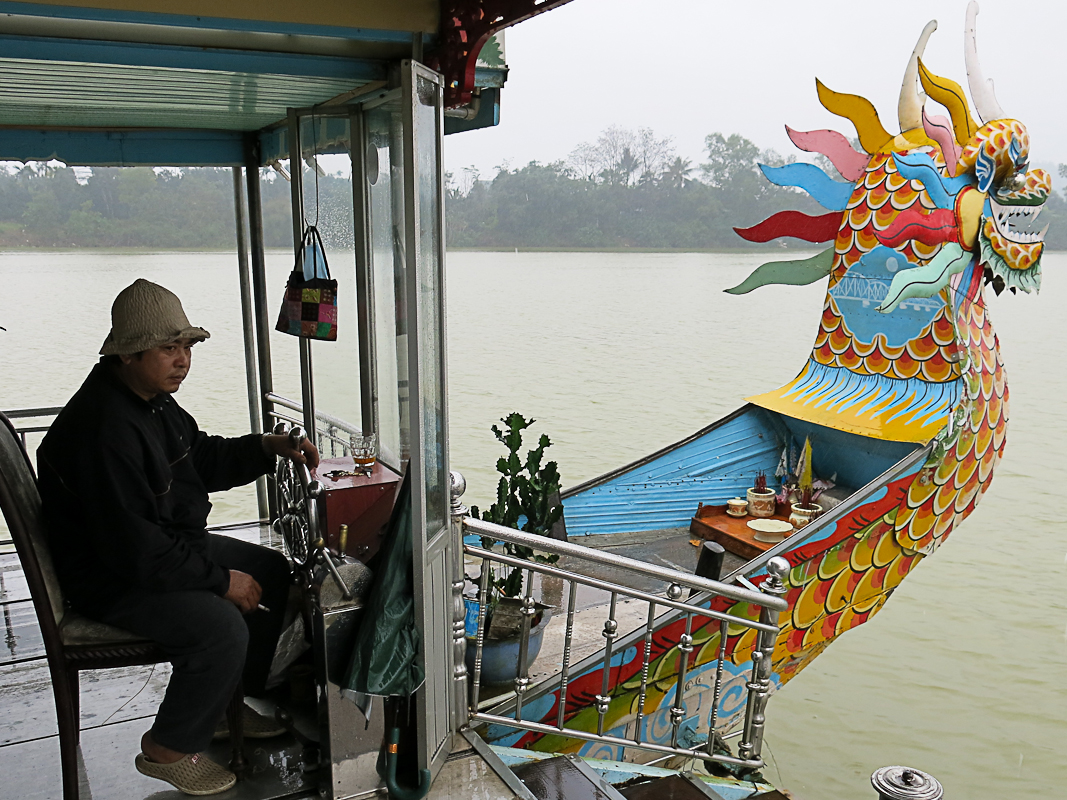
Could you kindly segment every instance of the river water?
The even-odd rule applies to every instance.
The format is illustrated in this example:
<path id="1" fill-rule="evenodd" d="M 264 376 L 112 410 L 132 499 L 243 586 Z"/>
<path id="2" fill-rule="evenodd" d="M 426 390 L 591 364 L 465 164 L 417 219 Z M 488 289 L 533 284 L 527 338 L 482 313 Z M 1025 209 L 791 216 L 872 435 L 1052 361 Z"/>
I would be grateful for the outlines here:
<path id="1" fill-rule="evenodd" d="M 912 573 L 877 618 L 842 638 L 770 702 L 768 710 L 769 778 L 807 800 L 860 800 L 873 797 L 868 775 L 882 765 L 903 764 L 930 771 L 944 783 L 948 800 L 1067 796 L 1067 600 L 1064 589 L 1067 542 L 1056 487 L 1067 488 L 1067 388 L 1061 343 L 1063 310 L 1067 305 L 1067 254 L 1045 256 L 1043 295 L 989 297 L 1011 385 L 1011 417 L 1007 453 L 982 504 L 940 550 Z M 488 426 L 512 410 L 537 418 L 536 432 L 548 432 L 567 487 L 683 438 L 741 405 L 744 397 L 780 386 L 798 373 L 815 337 L 823 287 L 767 287 L 740 298 L 721 293 L 765 259 L 749 254 L 452 253 L 448 257 L 448 337 L 451 464 L 468 478 L 467 504 L 491 502 L 495 486 L 493 465 L 500 452 Z M 90 368 L 109 327 L 108 309 L 115 293 L 139 276 L 163 283 L 181 296 L 190 319 L 213 333 L 195 352 L 193 369 L 178 398 L 206 430 L 231 435 L 248 430 L 235 257 L 231 253 L 25 252 L 2 253 L 0 280 L 0 409 L 63 404 Z M 319 407 L 359 423 L 353 298 L 342 293 L 339 343 L 315 343 Z M 296 340 L 276 333 L 272 338 L 276 392 L 297 398 Z M 214 497 L 213 522 L 230 522 L 256 516 L 254 494 L 245 488 Z M 268 253 L 271 303 L 279 300 L 292 255 L 281 251 Z M 330 259 L 344 282 L 344 256 Z"/>

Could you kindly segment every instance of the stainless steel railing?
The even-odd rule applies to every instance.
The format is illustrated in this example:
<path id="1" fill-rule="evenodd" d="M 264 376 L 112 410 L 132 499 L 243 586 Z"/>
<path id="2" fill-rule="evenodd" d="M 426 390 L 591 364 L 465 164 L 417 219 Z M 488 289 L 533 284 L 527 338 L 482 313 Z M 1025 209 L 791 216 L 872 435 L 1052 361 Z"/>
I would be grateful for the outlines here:
<path id="1" fill-rule="evenodd" d="M 46 433 L 55 417 L 59 414 L 63 406 L 4 410 L 2 413 L 11 421 L 24 449 L 35 460 L 36 444 L 40 442 L 37 435 Z M 0 516 L 0 547 L 5 552 L 10 552 L 7 548 L 13 547 L 13 543 L 5 520 Z M 28 439 L 28 434 L 35 434 L 34 443 L 32 447 Z M 4 605 L 5 616 L 8 610 Z"/>
<path id="2" fill-rule="evenodd" d="M 62 406 L 56 407 L 46 407 L 6 410 L 1 412 L 11 420 L 16 432 L 19 436 L 23 447 L 28 449 L 27 434 L 34 433 L 43 433 L 47 432 L 53 419 L 62 411 Z"/>
<path id="3" fill-rule="evenodd" d="M 362 433 L 359 428 L 350 423 L 320 411 L 316 411 L 316 420 L 315 443 L 323 457 L 347 456 L 351 453 L 350 436 L 355 433 Z M 303 428 L 303 409 L 302 404 L 268 391 L 266 398 L 272 405 L 268 430 L 272 430 L 275 424 L 280 421 Z"/>
<path id="4" fill-rule="evenodd" d="M 322 412 L 316 412 L 317 438 L 316 444 L 325 454 L 325 446 L 329 447 L 331 456 L 345 456 L 350 454 L 350 434 L 361 432 L 359 428 L 350 423 Z M 27 434 L 47 432 L 53 418 L 62 410 L 63 406 L 6 410 L 2 412 L 11 420 L 22 441 L 23 447 L 27 446 Z M 267 393 L 266 397 L 275 408 L 270 412 L 272 419 L 268 429 L 272 429 L 275 423 L 282 420 L 303 427 L 301 404 L 274 393 Z M 285 411 L 295 412 L 295 416 Z"/>
<path id="5" fill-rule="evenodd" d="M 458 552 L 464 534 L 473 534 L 495 542 L 507 542 L 545 554 L 566 557 L 572 569 L 524 560 L 483 546 L 462 544 L 462 554 L 480 560 L 481 572 L 478 581 L 478 616 L 473 675 L 465 675 L 465 635 L 458 597 L 455 612 L 455 676 L 464 688 L 456 693 L 469 710 L 468 721 L 649 751 L 657 754 L 725 763 L 755 769 L 764 765 L 761 755 L 766 705 L 771 689 L 771 659 L 778 632 L 778 614 L 787 609 L 783 579 L 789 564 L 780 558 L 768 565 L 769 577 L 758 590 L 712 581 L 690 574 L 562 541 L 550 539 L 470 518 L 458 498 L 465 485 L 461 476 L 453 472 L 453 540 Z M 510 702 L 496 707 L 512 715 L 479 710 L 490 577 L 494 565 L 523 569 L 522 626 L 519 645 L 518 672 Z M 532 619 L 537 612 L 534 575 L 560 579 L 568 584 L 562 666 L 559 676 L 555 718 L 527 719 L 523 717 L 525 696 L 532 682 L 526 665 Z M 596 710 L 596 731 L 568 727 L 566 713 L 574 647 L 577 590 L 580 585 L 608 593 L 607 617 L 602 626 L 601 683 L 593 704 Z M 621 654 L 615 644 L 620 637 L 618 611 L 620 598 L 648 604 L 644 630 L 637 709 L 625 737 L 604 730 L 612 699 L 612 660 Z M 664 624 L 657 616 L 657 610 L 684 615 L 685 623 L 677 645 L 680 656 L 674 682 L 674 698 L 669 710 L 670 742 L 651 741 L 645 734 L 653 634 Z M 755 631 L 750 678 L 745 682 L 744 721 L 737 757 L 714 752 L 716 720 L 723 694 L 727 642 L 730 630 Z M 717 620 L 720 638 L 707 743 L 695 746 L 680 741 L 686 710 L 687 673 L 694 658 L 694 621 L 699 628 Z M 703 592 L 701 603 L 719 597 L 759 607 L 759 620 L 746 619 L 682 600 L 686 588 Z M 625 584 L 650 577 L 669 584 L 665 596 L 657 595 Z M 586 575 L 574 568 L 579 565 L 608 567 L 625 577 L 612 581 Z M 453 593 L 462 591 L 462 572 L 453 583 Z M 616 718 L 612 731 L 620 726 Z"/>
<path id="6" fill-rule="evenodd" d="M 352 424 L 323 412 L 317 412 L 316 446 L 324 453 L 327 446 L 331 456 L 346 456 L 350 454 L 350 434 L 361 432 L 359 428 Z M 63 406 L 6 410 L 2 413 L 11 419 L 24 447 L 28 447 L 27 434 L 47 432 L 54 417 L 62 410 Z M 303 427 L 301 404 L 274 393 L 267 393 L 266 397 L 275 408 L 270 412 L 271 422 L 267 429 L 272 429 L 275 423 L 282 420 Z M 286 412 L 295 412 L 295 416 Z"/>

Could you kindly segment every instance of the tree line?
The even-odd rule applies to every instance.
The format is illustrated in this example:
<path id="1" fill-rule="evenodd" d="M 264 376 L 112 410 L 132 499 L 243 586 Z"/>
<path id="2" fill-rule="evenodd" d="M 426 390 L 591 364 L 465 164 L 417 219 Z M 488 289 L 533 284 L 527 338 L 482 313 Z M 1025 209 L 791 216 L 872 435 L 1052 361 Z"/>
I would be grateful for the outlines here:
<path id="1" fill-rule="evenodd" d="M 27 164 L 19 169 L 0 171 L 0 246 L 180 248 L 232 249 L 235 239 L 232 170 L 215 168 L 153 170 L 149 168 L 94 168 L 90 171 L 53 165 Z M 291 246 L 290 189 L 286 180 L 262 180 L 264 234 L 267 246 Z M 347 205 L 351 210 L 351 190 L 346 180 L 328 176 L 321 181 L 328 198 L 347 195 Z"/>
<path id="2" fill-rule="evenodd" d="M 758 163 L 776 166 L 791 161 L 736 134 L 712 133 L 705 138 L 704 159 L 699 165 L 678 155 L 670 139 L 658 137 L 651 129 L 629 130 L 615 126 L 604 130 L 596 141 L 579 144 L 566 159 L 549 164 L 501 165 L 487 178 L 471 167 L 446 176 L 446 241 L 451 248 L 641 248 L 692 250 L 755 247 L 738 238 L 732 227 L 752 225 L 780 210 L 794 209 L 817 215 L 826 212 L 802 192 L 773 185 L 760 174 Z M 61 165 L 30 164 L 17 169 L 0 170 L 0 246 L 188 248 L 225 249 L 234 246 L 233 177 L 230 169 L 68 168 Z M 327 246 L 351 247 L 351 182 L 340 175 L 322 175 L 317 182 L 306 181 L 307 205 L 313 208 L 316 191 Z M 291 247 L 290 185 L 272 170 L 264 170 L 262 189 L 265 245 Z M 1067 249 L 1067 201 L 1054 191 L 1042 216 L 1051 224 L 1046 242 L 1051 249 Z M 785 239 L 789 246 L 811 246 Z"/>

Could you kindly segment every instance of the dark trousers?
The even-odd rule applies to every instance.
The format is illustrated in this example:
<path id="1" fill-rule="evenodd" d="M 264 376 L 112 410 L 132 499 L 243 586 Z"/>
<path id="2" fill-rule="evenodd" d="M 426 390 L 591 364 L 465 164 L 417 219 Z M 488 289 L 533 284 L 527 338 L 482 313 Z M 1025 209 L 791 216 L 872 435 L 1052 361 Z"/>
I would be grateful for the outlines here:
<path id="1" fill-rule="evenodd" d="M 206 590 L 163 592 L 131 592 L 97 616 L 103 621 L 157 642 L 168 655 L 173 668 L 172 676 L 151 731 L 155 743 L 182 753 L 200 752 L 208 746 L 240 678 L 246 694 L 255 696 L 263 692 L 281 629 L 290 586 L 289 561 L 277 551 L 232 538 L 209 533 L 209 558 L 220 566 L 250 574 L 262 587 L 261 604 L 270 611 L 254 610 L 244 617 L 233 603 Z"/>

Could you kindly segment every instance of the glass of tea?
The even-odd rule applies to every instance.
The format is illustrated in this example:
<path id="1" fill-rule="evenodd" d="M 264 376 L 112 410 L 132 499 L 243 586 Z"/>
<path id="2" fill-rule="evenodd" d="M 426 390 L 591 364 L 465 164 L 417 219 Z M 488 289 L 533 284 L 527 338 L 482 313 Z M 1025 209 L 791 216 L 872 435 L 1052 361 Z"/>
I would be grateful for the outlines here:
<path id="1" fill-rule="evenodd" d="M 367 476 L 371 475 L 378 453 L 378 446 L 377 435 L 372 433 L 355 433 L 350 436 L 351 453 L 354 460 L 354 471 L 361 471 Z"/>

